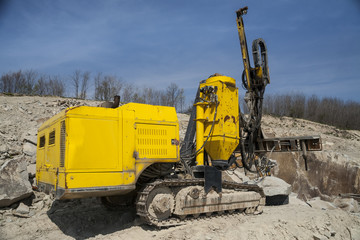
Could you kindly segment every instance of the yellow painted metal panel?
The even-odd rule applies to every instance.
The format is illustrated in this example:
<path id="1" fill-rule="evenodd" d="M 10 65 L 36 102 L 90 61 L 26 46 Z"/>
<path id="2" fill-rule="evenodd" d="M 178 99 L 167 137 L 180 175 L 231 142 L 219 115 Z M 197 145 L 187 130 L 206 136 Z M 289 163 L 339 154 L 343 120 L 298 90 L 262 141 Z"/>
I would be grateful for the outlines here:
<path id="1" fill-rule="evenodd" d="M 48 184 L 57 185 L 57 173 L 59 168 L 60 150 L 59 139 L 60 141 L 60 122 L 64 120 L 64 112 L 61 112 L 52 118 L 47 121 L 39 128 L 38 133 L 37 159 L 36 163 L 37 171 L 36 177 L 37 181 L 41 181 Z M 41 146 L 41 138 L 46 139 L 43 141 L 44 147 Z"/>
<path id="2" fill-rule="evenodd" d="M 65 179 L 66 177 L 65 172 L 59 172 L 58 176 L 58 180 L 57 181 L 58 187 L 65 189 L 66 185 L 66 179 Z"/>
<path id="3" fill-rule="evenodd" d="M 134 110 L 135 116 L 135 120 L 143 120 L 167 122 L 172 122 L 174 123 L 178 121 L 176 113 L 175 108 L 171 107 L 157 106 L 145 104 L 131 103 L 130 103 L 120 107 L 125 109 Z"/>
<path id="4" fill-rule="evenodd" d="M 123 172 L 123 184 L 127 185 L 130 184 L 135 184 L 136 174 L 133 172 Z"/>
<path id="5" fill-rule="evenodd" d="M 124 181 L 124 173 L 120 172 L 93 172 L 73 173 L 69 172 L 66 176 L 67 189 L 72 189 L 96 187 L 103 187 L 112 186 L 123 185 L 131 183 L 134 183 L 135 177 L 135 173 L 128 173 L 126 183 Z"/>
<path id="6" fill-rule="evenodd" d="M 118 109 L 97 107 L 81 106 L 80 107 L 76 107 L 68 108 L 66 111 L 66 116 L 69 117 L 75 116 L 77 115 L 81 117 L 88 116 L 86 117 L 93 118 L 101 119 L 105 118 L 117 120 L 118 116 Z"/>
<path id="7" fill-rule="evenodd" d="M 38 176 L 38 172 L 36 177 L 38 180 L 38 181 L 53 185 L 55 186 L 56 182 L 57 182 L 57 178 L 56 171 L 52 170 L 54 169 L 46 168 L 42 168 L 38 170 L 40 171 L 40 174 Z"/>
<path id="8" fill-rule="evenodd" d="M 46 144 L 45 146 L 46 150 L 45 165 L 49 164 L 50 166 L 55 168 L 59 167 L 59 159 L 60 149 L 58 141 L 59 141 L 60 131 L 59 122 L 56 122 L 55 124 L 50 127 L 49 128 L 46 134 Z M 54 141 L 55 142 L 51 143 L 51 139 L 52 132 L 55 136 L 54 137 Z"/>
<path id="9" fill-rule="evenodd" d="M 121 186 L 127 186 L 117 190 L 116 194 L 127 192 L 134 187 L 139 176 L 146 167 L 157 162 L 179 162 L 179 129 L 176 112 L 174 108 L 131 103 L 115 109 L 92 107 L 79 107 L 69 108 L 54 116 L 39 128 L 39 138 L 44 134 L 46 138 L 45 148 L 38 147 L 37 156 L 37 182 L 49 184 L 55 188 L 68 189 L 75 189 L 73 194 L 66 192 L 66 198 L 89 196 L 93 194 L 106 194 L 106 187 Z M 55 136 L 53 144 L 49 146 L 49 134 L 55 130 Z M 75 194 L 79 191 L 88 194 Z M 140 149 L 142 154 L 136 155 L 139 151 Z"/>
<path id="10" fill-rule="evenodd" d="M 41 168 L 44 164 L 45 160 L 45 147 L 40 147 L 40 139 L 41 137 L 45 137 L 45 133 L 42 131 L 43 132 L 38 132 L 37 140 L 38 146 L 37 144 L 36 161 L 36 178 L 38 182 L 41 178 Z"/>
<path id="11" fill-rule="evenodd" d="M 134 156 L 135 140 L 135 124 L 134 120 L 135 116 L 135 110 L 133 109 L 129 109 L 127 106 L 128 104 L 121 107 L 122 112 L 123 138 L 122 136 L 123 141 L 123 145 L 122 158 L 123 170 L 126 171 L 135 171 L 135 160 Z"/>
<path id="12" fill-rule="evenodd" d="M 233 152 L 239 143 L 239 119 L 238 90 L 236 87 L 234 79 L 229 77 L 220 75 L 211 77 L 201 84 L 200 83 L 200 88 L 207 86 L 211 86 L 217 89 L 216 92 L 218 104 L 214 126 L 209 138 L 205 146 L 206 151 L 213 160 L 227 160 Z M 209 104 L 204 107 L 204 114 L 203 118 L 207 120 L 204 121 L 204 139 L 206 139 L 210 132 L 215 116 L 215 104 Z M 206 96 L 201 93 L 200 96 L 205 98 Z"/>
<path id="13" fill-rule="evenodd" d="M 69 129 L 67 134 L 68 148 L 68 161 L 65 162 L 67 170 L 82 169 L 86 170 L 87 169 L 99 170 L 108 169 L 116 169 L 121 170 L 120 168 L 118 152 L 119 140 L 118 125 L 118 121 L 114 120 L 100 119 L 92 119 L 85 116 L 81 117 L 73 117 L 69 118 Z"/>

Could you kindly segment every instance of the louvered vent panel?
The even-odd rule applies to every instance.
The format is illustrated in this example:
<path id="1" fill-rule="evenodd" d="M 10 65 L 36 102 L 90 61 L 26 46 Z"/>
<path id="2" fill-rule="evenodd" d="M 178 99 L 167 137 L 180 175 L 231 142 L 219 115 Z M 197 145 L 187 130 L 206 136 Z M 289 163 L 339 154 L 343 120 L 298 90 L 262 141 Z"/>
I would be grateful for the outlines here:
<path id="1" fill-rule="evenodd" d="M 62 121 L 61 123 L 60 140 L 60 167 L 64 167 L 65 165 L 65 153 L 66 143 L 65 145 L 66 139 L 66 134 L 65 121 Z"/>
<path id="2" fill-rule="evenodd" d="M 176 157 L 176 148 L 171 143 L 171 139 L 175 138 L 174 131 L 175 133 L 175 126 L 162 125 L 138 124 L 137 131 L 137 137 L 136 141 L 137 149 L 140 158 L 172 158 Z"/>

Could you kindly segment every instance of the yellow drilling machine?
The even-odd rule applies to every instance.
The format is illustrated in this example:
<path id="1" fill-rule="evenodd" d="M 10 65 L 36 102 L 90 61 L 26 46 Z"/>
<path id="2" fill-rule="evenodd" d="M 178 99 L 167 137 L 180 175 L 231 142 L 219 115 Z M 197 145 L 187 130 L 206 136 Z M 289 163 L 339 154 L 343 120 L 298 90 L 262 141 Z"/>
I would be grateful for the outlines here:
<path id="1" fill-rule="evenodd" d="M 249 171 L 255 171 L 261 174 L 268 174 L 272 162 L 266 158 L 266 153 L 272 151 L 304 151 L 321 150 L 321 137 L 265 138 L 260 127 L 263 96 L 266 85 L 270 83 L 265 41 L 259 38 L 253 42 L 252 49 L 255 68 L 250 66 L 242 16 L 248 11 L 246 7 L 237 11 L 237 24 L 244 67 L 241 83 L 246 90 L 245 100 L 249 109 L 249 114 L 245 115 L 240 112 L 236 83 L 233 78 L 216 74 L 200 82 L 184 141 L 180 142 L 179 133 L 179 125 L 175 108 L 171 107 L 131 103 L 112 108 L 80 106 L 68 108 L 46 121 L 38 130 L 38 138 L 36 170 L 36 180 L 39 190 L 52 194 L 58 200 L 91 197 L 100 197 L 107 207 L 132 205 L 136 207 L 137 214 L 148 223 L 157 226 L 170 226 L 180 224 L 187 218 L 195 218 L 201 215 L 209 216 L 213 213 L 231 213 L 235 211 L 243 211 L 250 214 L 260 213 L 265 203 L 265 196 L 262 189 L 256 185 L 223 181 L 222 171 L 236 167 L 244 167 Z"/>

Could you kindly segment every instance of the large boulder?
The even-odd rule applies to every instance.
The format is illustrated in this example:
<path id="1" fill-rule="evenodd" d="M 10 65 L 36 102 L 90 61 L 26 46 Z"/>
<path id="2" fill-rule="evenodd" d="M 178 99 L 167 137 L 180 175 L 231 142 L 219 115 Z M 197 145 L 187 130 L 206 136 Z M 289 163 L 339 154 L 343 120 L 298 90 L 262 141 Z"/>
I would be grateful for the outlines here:
<path id="1" fill-rule="evenodd" d="M 11 159 L 6 161 L 0 168 L 0 207 L 6 207 L 18 201 L 28 197 L 33 194 L 31 185 L 28 179 L 27 164 L 24 158 L 19 158 L 17 159 Z"/>
<path id="2" fill-rule="evenodd" d="M 257 182 L 257 185 L 261 187 L 263 190 L 266 197 L 266 205 L 278 205 L 287 204 L 289 201 L 289 194 L 291 193 L 292 189 L 291 185 L 287 183 L 283 180 L 279 178 L 271 176 L 267 176 L 269 177 L 264 177 L 261 181 Z"/>
<path id="3" fill-rule="evenodd" d="M 36 145 L 33 145 L 35 144 L 29 142 L 25 142 L 23 146 L 23 153 L 27 155 L 27 156 L 31 156 L 31 157 L 36 155 Z"/>
<path id="4" fill-rule="evenodd" d="M 291 193 L 292 189 L 291 185 L 287 183 L 283 180 L 279 178 L 271 176 L 267 176 L 269 177 L 264 177 L 257 185 L 261 187 L 263 190 L 266 196 L 284 195 L 288 195 Z"/>

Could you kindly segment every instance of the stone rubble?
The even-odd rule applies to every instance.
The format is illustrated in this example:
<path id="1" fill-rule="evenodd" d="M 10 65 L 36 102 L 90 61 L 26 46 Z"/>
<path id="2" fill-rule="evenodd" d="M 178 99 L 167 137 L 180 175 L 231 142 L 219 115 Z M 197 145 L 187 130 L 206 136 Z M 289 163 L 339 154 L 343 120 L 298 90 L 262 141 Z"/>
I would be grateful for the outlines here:
<path id="1" fill-rule="evenodd" d="M 337 207 L 342 209 L 348 212 L 354 213 L 358 213 L 359 211 L 359 203 L 355 200 L 352 198 L 336 198 L 333 202 L 333 204 Z"/>
<path id="2" fill-rule="evenodd" d="M 15 213 L 23 215 L 25 215 L 29 214 L 30 210 L 28 206 L 21 202 L 17 208 L 16 207 Z"/>
<path id="3" fill-rule="evenodd" d="M 16 202 L 26 198 L 33 194 L 32 188 L 29 181 L 27 169 L 27 164 L 24 158 L 13 158 L 15 159 L 10 159 L 5 162 L 0 168 L 0 207 L 7 207 L 11 205 Z"/>

